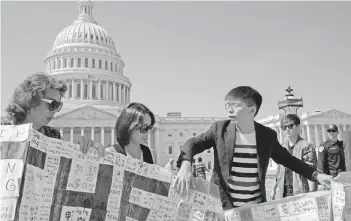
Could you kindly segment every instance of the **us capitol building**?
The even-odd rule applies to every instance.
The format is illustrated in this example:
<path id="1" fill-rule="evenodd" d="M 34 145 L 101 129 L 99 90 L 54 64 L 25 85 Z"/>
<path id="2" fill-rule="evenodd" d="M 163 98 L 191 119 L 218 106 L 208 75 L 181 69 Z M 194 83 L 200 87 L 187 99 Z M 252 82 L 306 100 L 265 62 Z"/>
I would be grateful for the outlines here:
<path id="1" fill-rule="evenodd" d="M 75 141 L 82 135 L 87 135 L 106 146 L 116 143 L 114 127 L 120 112 L 130 101 L 130 97 L 132 84 L 123 71 L 125 64 L 118 52 L 112 37 L 96 21 L 93 16 L 93 3 L 89 1 L 79 1 L 78 6 L 79 14 L 77 19 L 58 34 L 52 48 L 44 60 L 46 71 L 50 74 L 65 81 L 68 85 L 68 91 L 65 98 L 63 109 L 55 117 L 49 125 L 59 130 L 64 140 Z M 171 158 L 176 160 L 180 152 L 180 148 L 186 140 L 201 133 L 209 128 L 212 123 L 226 118 L 208 117 L 183 117 L 180 112 L 170 112 L 164 117 L 157 116 L 156 124 L 149 137 L 149 145 L 151 149 L 156 163 L 162 166 Z M 326 129 L 328 124 L 337 124 L 341 132 L 351 127 L 351 115 L 335 109 L 326 111 L 315 111 L 301 114 L 302 135 L 317 146 L 327 138 Z M 276 114 L 257 121 L 276 130 L 280 141 L 284 140 L 284 134 L 280 127 L 279 119 L 281 115 Z M 200 154 L 209 169 L 213 168 L 213 158 L 212 149 Z M 274 169 L 276 165 L 271 161 L 269 169 Z"/>

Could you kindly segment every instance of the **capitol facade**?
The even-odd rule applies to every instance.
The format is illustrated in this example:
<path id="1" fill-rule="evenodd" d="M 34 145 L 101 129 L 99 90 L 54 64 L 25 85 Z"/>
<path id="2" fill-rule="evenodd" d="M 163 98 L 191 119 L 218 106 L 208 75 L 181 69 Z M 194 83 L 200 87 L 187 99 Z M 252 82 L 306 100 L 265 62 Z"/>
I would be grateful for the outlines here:
<path id="1" fill-rule="evenodd" d="M 46 72 L 66 82 L 68 86 L 68 90 L 65 96 L 63 108 L 50 123 L 50 126 L 57 128 L 60 132 L 64 140 L 75 142 L 83 135 L 88 135 L 92 139 L 101 143 L 106 147 L 116 143 L 114 126 L 121 111 L 130 101 L 132 83 L 123 71 L 125 64 L 117 50 L 112 37 L 99 25 L 93 16 L 93 3 L 89 1 L 79 1 L 78 6 L 79 15 L 73 23 L 62 30 L 57 36 L 52 47 L 44 61 Z M 163 167 L 169 159 L 177 159 L 181 148 L 187 139 L 200 134 L 209 128 L 213 122 L 226 119 L 217 117 L 184 117 L 178 112 L 169 112 L 166 117 L 156 116 L 156 124 L 149 136 L 149 146 L 152 151 L 155 162 Z M 328 124 L 337 124 L 340 132 L 350 128 L 351 122 L 351 114 L 334 109 L 325 111 L 316 111 L 300 114 L 302 127 L 302 136 L 317 146 L 323 141 L 327 139 L 326 128 Z M 282 115 L 276 114 L 257 121 L 277 131 L 280 143 L 284 140 L 284 134 L 280 127 L 279 119 Z M 213 169 L 213 151 L 211 149 L 200 154 L 209 169 Z M 274 170 L 276 165 L 271 161 L 270 169 Z"/>

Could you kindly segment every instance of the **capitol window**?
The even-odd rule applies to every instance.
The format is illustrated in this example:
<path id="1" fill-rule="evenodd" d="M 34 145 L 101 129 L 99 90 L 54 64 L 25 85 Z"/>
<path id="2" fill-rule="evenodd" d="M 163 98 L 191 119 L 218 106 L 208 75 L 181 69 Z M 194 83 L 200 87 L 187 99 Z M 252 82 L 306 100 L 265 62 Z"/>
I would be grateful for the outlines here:
<path id="1" fill-rule="evenodd" d="M 88 58 L 85 58 L 85 67 L 88 68 Z"/>
<path id="2" fill-rule="evenodd" d="M 106 60 L 105 62 L 105 70 L 109 69 L 108 68 L 108 65 Z"/>
<path id="3" fill-rule="evenodd" d="M 64 62 L 63 66 L 64 64 L 64 68 L 67 68 L 67 59 L 65 57 Z"/>
<path id="4" fill-rule="evenodd" d="M 110 63 L 111 73 L 113 70 L 113 63 L 112 62 Z"/>
<path id="5" fill-rule="evenodd" d="M 70 67 L 74 67 L 74 60 L 75 59 L 71 58 L 71 62 Z"/>
<path id="6" fill-rule="evenodd" d="M 72 98 L 72 84 L 70 84 L 69 87 L 69 97 Z"/>
<path id="7" fill-rule="evenodd" d="M 54 61 L 53 64 L 53 70 L 57 69 L 56 68 L 56 61 Z"/>
<path id="8" fill-rule="evenodd" d="M 92 68 L 95 68 L 95 59 L 92 59 Z"/>
<path id="9" fill-rule="evenodd" d="M 103 93 L 104 95 L 103 85 L 100 85 L 100 99 L 103 99 L 104 98 Z"/>
<path id="10" fill-rule="evenodd" d="M 88 96 L 88 85 L 86 84 L 84 84 L 84 98 L 87 98 Z"/>
<path id="11" fill-rule="evenodd" d="M 183 137 L 183 132 L 179 132 L 179 136 Z"/>
<path id="12" fill-rule="evenodd" d="M 102 69 L 102 62 L 103 61 L 99 60 L 99 69 Z"/>
<path id="13" fill-rule="evenodd" d="M 80 94 L 81 90 L 81 85 L 79 82 L 77 85 L 76 97 L 79 97 L 77 98 L 81 97 L 81 92 Z"/>
<path id="14" fill-rule="evenodd" d="M 172 154 L 172 145 L 168 145 L 168 154 Z"/>
<path id="15" fill-rule="evenodd" d="M 92 86 L 92 98 L 95 98 L 96 100 L 96 86 L 94 83 Z"/>
<path id="16" fill-rule="evenodd" d="M 115 72 L 117 72 L 117 62 L 115 65 Z"/>
<path id="17" fill-rule="evenodd" d="M 78 67 L 81 67 L 81 58 L 78 58 Z"/>
<path id="18" fill-rule="evenodd" d="M 58 69 L 62 68 L 61 67 L 61 62 L 60 61 L 62 60 L 58 59 Z"/>

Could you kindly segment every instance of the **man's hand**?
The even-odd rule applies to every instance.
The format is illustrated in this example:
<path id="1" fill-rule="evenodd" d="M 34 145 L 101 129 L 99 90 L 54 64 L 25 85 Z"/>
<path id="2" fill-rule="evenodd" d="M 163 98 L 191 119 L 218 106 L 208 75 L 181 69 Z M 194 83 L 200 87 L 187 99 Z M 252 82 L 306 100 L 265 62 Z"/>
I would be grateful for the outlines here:
<path id="1" fill-rule="evenodd" d="M 98 152 L 100 157 L 103 157 L 105 154 L 105 149 L 103 145 L 97 142 L 95 142 L 92 140 L 91 140 L 89 136 L 81 136 L 80 140 L 78 142 L 79 146 L 80 144 L 80 149 L 84 155 L 85 154 L 88 153 L 89 149 L 91 148 L 95 148 Z"/>
<path id="2" fill-rule="evenodd" d="M 316 177 L 316 179 L 320 184 L 329 189 L 331 189 L 331 185 L 330 187 L 331 182 L 333 182 L 333 177 L 329 175 L 321 173 L 319 173 Z"/>
<path id="3" fill-rule="evenodd" d="M 179 194 L 183 195 L 188 194 L 189 189 L 190 185 L 191 175 L 192 177 L 191 166 L 191 162 L 186 160 L 183 160 L 179 171 L 177 174 L 176 179 L 172 187 L 176 189 Z"/>

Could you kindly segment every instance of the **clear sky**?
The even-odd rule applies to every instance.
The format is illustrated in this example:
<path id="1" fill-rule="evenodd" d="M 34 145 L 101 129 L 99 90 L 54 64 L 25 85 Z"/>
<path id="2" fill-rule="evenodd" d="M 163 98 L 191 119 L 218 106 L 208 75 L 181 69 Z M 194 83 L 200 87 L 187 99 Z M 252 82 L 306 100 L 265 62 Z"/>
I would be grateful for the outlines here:
<path id="1" fill-rule="evenodd" d="M 351 2 L 95 2 L 93 14 L 98 23 L 112 36 L 118 50 L 126 64 L 124 74 L 132 81 L 131 100 L 144 103 L 157 114 L 165 116 L 167 112 L 180 111 L 185 116 L 225 116 L 223 97 L 229 90 L 239 85 L 250 85 L 260 91 L 264 100 L 258 119 L 277 112 L 277 100 L 284 98 L 286 88 L 291 84 L 297 97 L 303 97 L 305 106 L 301 111 L 326 110 L 334 108 L 351 113 L 350 91 L 351 79 Z M 50 50 L 58 33 L 75 20 L 78 14 L 77 3 L 73 1 L 65 2 L 11 2 L 1 1 L 1 106 L 2 113 L 9 100 L 15 86 L 23 80 L 25 76 L 44 69 L 43 60 Z"/>

